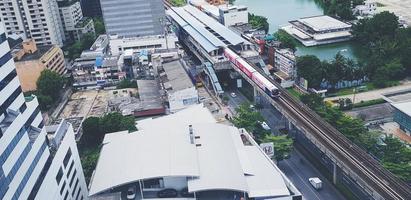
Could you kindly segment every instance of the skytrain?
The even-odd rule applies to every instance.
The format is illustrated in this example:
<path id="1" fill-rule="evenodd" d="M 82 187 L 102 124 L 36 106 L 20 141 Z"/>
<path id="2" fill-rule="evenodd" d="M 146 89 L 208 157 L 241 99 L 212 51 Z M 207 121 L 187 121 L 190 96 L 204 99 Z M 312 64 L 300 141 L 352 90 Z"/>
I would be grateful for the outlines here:
<path id="1" fill-rule="evenodd" d="M 257 85 L 267 94 L 273 98 L 277 98 L 280 94 L 279 89 L 266 78 L 257 71 L 246 61 L 242 58 L 236 53 L 230 49 L 226 48 L 224 52 L 225 57 L 227 58 L 233 63 L 237 70 L 243 73 L 249 78 Z"/>

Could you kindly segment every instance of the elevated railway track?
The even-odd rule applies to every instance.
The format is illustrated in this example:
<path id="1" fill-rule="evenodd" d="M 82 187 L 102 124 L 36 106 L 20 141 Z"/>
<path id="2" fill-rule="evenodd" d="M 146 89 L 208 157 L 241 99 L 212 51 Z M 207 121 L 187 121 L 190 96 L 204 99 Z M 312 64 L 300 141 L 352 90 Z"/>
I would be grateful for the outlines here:
<path id="1" fill-rule="evenodd" d="M 411 199 L 411 189 L 408 185 L 386 169 L 377 161 L 366 152 L 352 142 L 308 107 L 298 100 L 293 97 L 277 83 L 266 75 L 262 70 L 250 63 L 248 63 L 280 89 L 280 95 L 277 99 L 273 99 L 258 87 L 245 75 L 240 73 L 246 80 L 259 90 L 261 95 L 265 96 L 268 101 L 282 113 L 286 115 L 289 120 L 297 127 L 303 131 L 312 140 L 317 144 L 319 149 L 324 153 L 349 176 L 355 181 L 374 199 L 401 200 L 407 200 Z"/>
<path id="2" fill-rule="evenodd" d="M 365 192 L 371 199 L 404 200 L 411 200 L 411 187 L 397 177 L 386 169 L 377 161 L 366 152 L 352 142 L 313 111 L 301 102 L 293 97 L 276 82 L 269 77 L 258 67 L 237 55 L 241 61 L 232 62 L 233 68 L 248 82 L 279 111 L 317 147 L 322 152 L 333 162 L 334 172 L 339 169 Z M 274 93 L 269 94 L 267 91 L 272 91 L 273 86 L 277 87 L 280 94 L 276 98 Z M 168 0 L 164 0 L 166 9 L 170 8 L 170 4 Z M 262 89 L 262 85 L 272 85 Z M 269 81 L 260 81 L 265 78 Z M 236 66 L 239 62 L 241 66 Z M 243 71 L 248 69 L 248 73 Z M 230 51 L 235 51 L 231 48 Z"/>

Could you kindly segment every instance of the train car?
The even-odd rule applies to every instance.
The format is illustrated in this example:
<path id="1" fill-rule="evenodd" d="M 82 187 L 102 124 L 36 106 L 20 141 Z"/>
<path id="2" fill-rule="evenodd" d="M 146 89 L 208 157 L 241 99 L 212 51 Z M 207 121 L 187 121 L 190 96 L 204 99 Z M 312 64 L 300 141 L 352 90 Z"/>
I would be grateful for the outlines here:
<path id="1" fill-rule="evenodd" d="M 239 67 L 242 72 L 246 74 L 249 78 L 252 78 L 253 73 L 257 72 L 256 71 L 255 69 L 242 58 L 237 58 L 236 63 L 237 67 Z"/>
<path id="2" fill-rule="evenodd" d="M 224 51 L 224 54 L 226 58 L 234 64 L 236 64 L 237 57 L 238 59 L 239 57 L 235 52 L 231 50 L 226 48 Z"/>
<path id="3" fill-rule="evenodd" d="M 258 72 L 254 72 L 252 78 L 253 82 L 257 84 L 265 93 L 274 98 L 276 98 L 279 96 L 279 92 L 278 88 L 267 79 Z"/>

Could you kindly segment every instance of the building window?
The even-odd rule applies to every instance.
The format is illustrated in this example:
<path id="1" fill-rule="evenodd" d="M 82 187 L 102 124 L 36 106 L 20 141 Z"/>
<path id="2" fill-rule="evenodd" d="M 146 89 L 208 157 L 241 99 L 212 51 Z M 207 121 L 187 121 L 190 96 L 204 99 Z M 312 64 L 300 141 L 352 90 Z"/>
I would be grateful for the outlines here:
<path id="1" fill-rule="evenodd" d="M 76 176 L 77 171 L 75 169 L 74 172 L 69 184 L 70 188 L 72 186 L 74 179 Z"/>
<path id="2" fill-rule="evenodd" d="M 60 190 L 60 195 L 62 195 L 64 191 L 66 184 L 66 182 L 64 181 Z"/>
<path id="3" fill-rule="evenodd" d="M 69 148 L 65 156 L 63 162 L 65 168 L 67 165 L 69 160 L 70 160 L 72 153 L 70 148 Z"/>
<path id="4" fill-rule="evenodd" d="M 61 167 L 60 168 L 57 175 L 56 176 L 56 180 L 58 184 L 59 184 L 61 180 L 63 175 L 63 171 Z"/>
<path id="5" fill-rule="evenodd" d="M 74 163 L 74 159 L 71 163 L 71 164 L 67 173 L 67 178 L 68 178 L 70 174 L 72 169 L 73 169 Z"/>

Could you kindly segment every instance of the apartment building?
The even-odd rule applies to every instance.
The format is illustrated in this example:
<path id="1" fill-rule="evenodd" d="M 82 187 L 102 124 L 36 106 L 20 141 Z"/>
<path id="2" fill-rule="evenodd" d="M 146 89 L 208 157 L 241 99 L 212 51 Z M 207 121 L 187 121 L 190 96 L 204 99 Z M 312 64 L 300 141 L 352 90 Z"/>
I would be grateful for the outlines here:
<path id="1" fill-rule="evenodd" d="M 93 21 L 92 19 L 87 17 L 83 17 L 81 6 L 79 1 L 73 0 L 58 0 L 58 4 L 60 17 L 62 22 L 66 40 L 77 41 L 81 39 L 82 35 L 89 33 L 94 33 L 95 31 Z"/>
<path id="2" fill-rule="evenodd" d="M 55 44 L 59 46 L 63 46 L 63 42 L 65 39 L 62 24 L 59 15 L 58 6 L 56 0 L 16 0 L 0 1 L 0 9 L 1 11 L 0 20 L 6 28 L 5 30 L 7 35 L 17 34 L 24 38 L 33 38 L 38 45 L 48 45 Z"/>
<path id="3" fill-rule="evenodd" d="M 80 3 L 81 3 L 81 7 L 83 12 L 83 15 L 87 17 L 102 17 L 102 13 L 101 9 L 100 0 L 81 0 Z"/>
<path id="4" fill-rule="evenodd" d="M 43 70 L 48 69 L 63 75 L 66 71 L 63 51 L 56 45 L 37 46 L 32 38 L 25 41 L 20 45 L 13 49 L 12 55 L 14 59 L 16 67 L 17 75 L 18 75 L 23 92 L 32 91 L 36 90 L 37 88 L 36 82 L 40 75 Z"/>
<path id="5" fill-rule="evenodd" d="M 16 200 L 23 199 L 33 199 L 37 200 L 52 199 L 67 199 L 69 195 L 74 199 L 87 199 L 88 193 L 77 149 L 71 124 L 64 121 L 59 125 L 51 127 L 45 127 L 43 121 L 39 108 L 37 98 L 33 96 L 25 98 L 20 85 L 12 56 L 7 41 L 4 27 L 0 25 L 0 199 Z"/>

